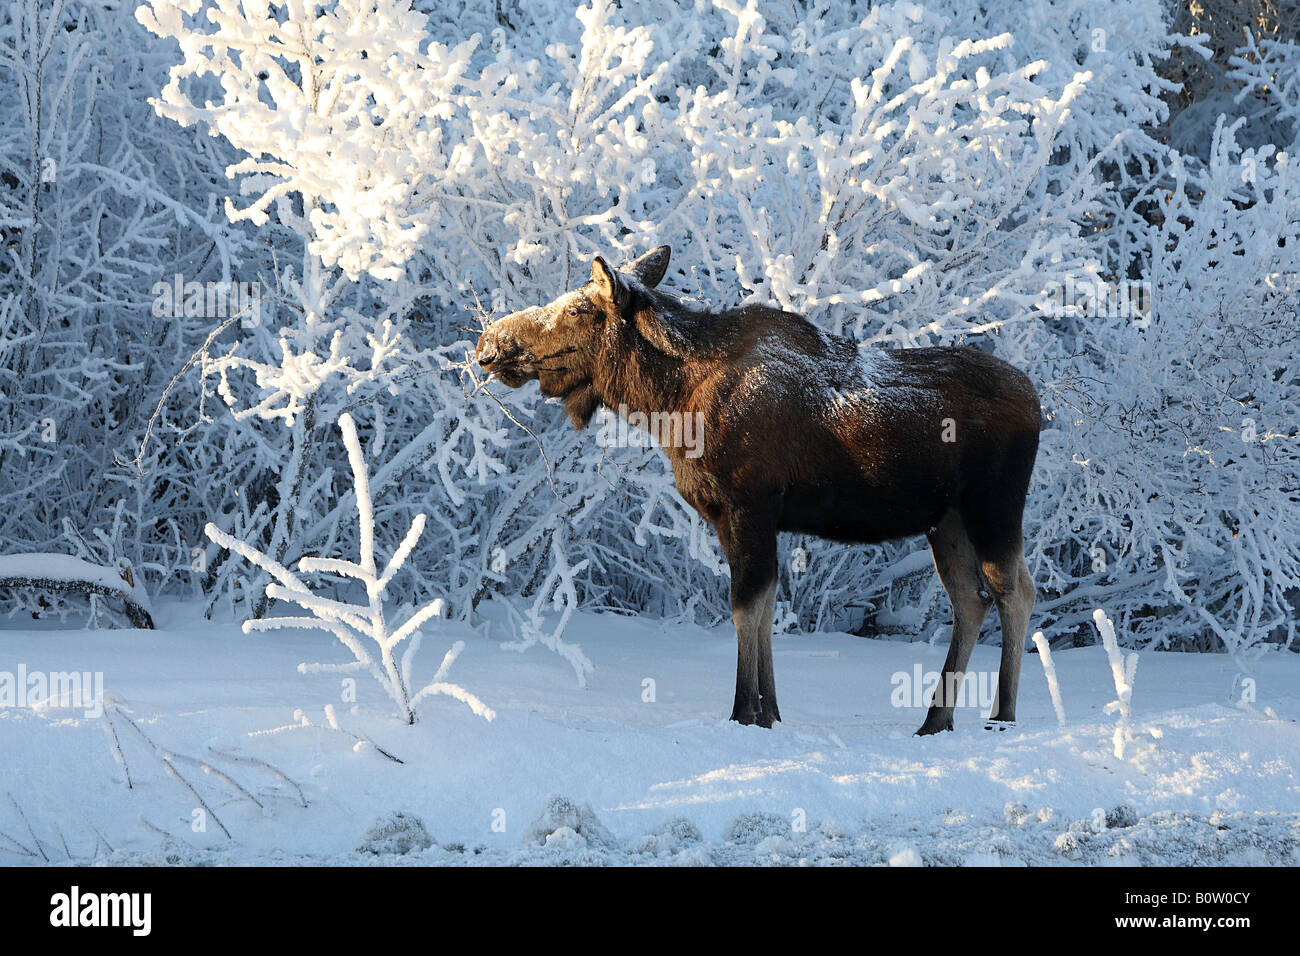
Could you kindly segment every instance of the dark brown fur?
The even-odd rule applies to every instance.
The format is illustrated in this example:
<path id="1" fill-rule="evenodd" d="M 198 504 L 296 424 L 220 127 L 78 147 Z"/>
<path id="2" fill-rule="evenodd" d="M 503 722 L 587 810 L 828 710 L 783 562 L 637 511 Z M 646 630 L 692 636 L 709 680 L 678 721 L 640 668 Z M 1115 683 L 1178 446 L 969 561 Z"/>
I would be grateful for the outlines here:
<path id="1" fill-rule="evenodd" d="M 846 542 L 877 542 L 926 533 L 954 609 L 954 635 L 944 676 L 921 734 L 951 728 L 953 693 L 988 608 L 997 602 L 1003 626 L 1003 660 L 994 719 L 1013 720 L 1019 664 L 1034 589 L 1024 566 L 1021 517 L 1038 442 L 1040 411 L 1034 387 L 1019 370 L 975 348 L 861 349 L 852 341 L 823 333 L 801 316 L 755 305 L 719 313 L 694 309 L 654 289 L 667 269 L 669 250 L 662 246 L 616 273 L 597 257 L 589 283 L 549 304 L 495 321 L 481 336 L 476 353 L 480 364 L 512 388 L 536 378 L 544 395 L 562 398 L 576 427 L 583 428 L 600 405 L 629 412 L 700 413 L 705 424 L 702 455 L 666 445 L 679 493 L 715 528 L 732 571 L 732 604 L 738 635 L 738 674 L 733 719 L 768 726 L 779 717 L 772 674 L 770 632 L 778 531 L 794 531 Z"/>

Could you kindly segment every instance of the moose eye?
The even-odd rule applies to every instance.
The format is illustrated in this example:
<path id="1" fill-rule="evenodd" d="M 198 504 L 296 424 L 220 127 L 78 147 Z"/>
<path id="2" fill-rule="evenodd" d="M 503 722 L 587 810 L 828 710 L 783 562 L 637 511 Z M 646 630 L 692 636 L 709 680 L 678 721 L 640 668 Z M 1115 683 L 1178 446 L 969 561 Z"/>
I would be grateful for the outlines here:
<path id="1" fill-rule="evenodd" d="M 579 314 L 579 310 L 577 306 L 572 305 L 566 308 L 567 315 L 571 317 L 577 317 Z"/>

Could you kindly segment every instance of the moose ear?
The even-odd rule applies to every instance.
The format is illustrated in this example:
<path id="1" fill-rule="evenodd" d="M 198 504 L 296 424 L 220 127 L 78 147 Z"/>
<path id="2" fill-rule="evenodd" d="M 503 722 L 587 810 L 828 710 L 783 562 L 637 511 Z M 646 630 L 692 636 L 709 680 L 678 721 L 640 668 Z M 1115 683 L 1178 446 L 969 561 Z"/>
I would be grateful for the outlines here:
<path id="1" fill-rule="evenodd" d="M 648 288 L 655 288 L 664 277 L 668 266 L 671 253 L 671 246 L 665 245 L 656 248 L 644 254 L 632 262 L 623 267 L 624 271 L 634 276 L 640 283 Z"/>
<path id="2" fill-rule="evenodd" d="M 646 341 L 656 349 L 668 355 L 683 358 L 688 357 L 688 351 L 679 338 L 674 336 L 670 329 L 653 310 L 637 310 L 634 320 L 637 330 Z"/>
<path id="3" fill-rule="evenodd" d="M 622 307 L 625 303 L 627 295 L 626 287 L 622 281 L 602 257 L 598 256 L 593 260 L 591 280 L 606 297 L 618 307 Z"/>

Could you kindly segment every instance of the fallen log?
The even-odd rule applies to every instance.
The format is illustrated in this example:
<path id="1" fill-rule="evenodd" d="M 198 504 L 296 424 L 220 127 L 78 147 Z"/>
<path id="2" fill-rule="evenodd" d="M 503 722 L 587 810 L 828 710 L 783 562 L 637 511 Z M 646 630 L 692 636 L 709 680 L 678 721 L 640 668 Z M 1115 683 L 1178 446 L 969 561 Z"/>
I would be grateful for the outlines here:
<path id="1" fill-rule="evenodd" d="M 101 595 L 121 601 L 127 618 L 132 627 L 154 629 L 148 595 L 136 583 L 129 567 L 106 567 L 69 555 L 45 553 L 0 554 L 0 588 L 44 590 Z"/>

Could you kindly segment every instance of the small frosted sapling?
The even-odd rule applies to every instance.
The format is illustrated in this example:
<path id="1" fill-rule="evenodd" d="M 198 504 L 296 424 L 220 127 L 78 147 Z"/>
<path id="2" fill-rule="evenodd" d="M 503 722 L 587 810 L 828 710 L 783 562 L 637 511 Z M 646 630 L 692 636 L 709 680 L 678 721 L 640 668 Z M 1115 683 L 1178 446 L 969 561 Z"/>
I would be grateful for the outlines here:
<path id="1" fill-rule="evenodd" d="M 414 724 L 417 705 L 427 697 L 442 694 L 461 701 L 486 720 L 494 720 L 495 712 L 462 686 L 444 680 L 451 666 L 465 645 L 458 640 L 447 652 L 432 681 L 413 694 L 411 690 L 411 665 L 421 640 L 420 626 L 441 613 L 443 602 L 438 598 L 418 610 L 393 631 L 384 614 L 383 595 L 388 585 L 407 559 L 424 529 L 425 515 L 419 513 L 381 573 L 377 567 L 374 554 L 374 517 L 368 477 L 353 419 L 345 412 L 338 421 L 353 473 L 359 524 L 359 561 L 306 557 L 299 560 L 297 573 L 279 564 L 264 553 L 208 523 L 204 531 L 215 543 L 240 555 L 276 579 L 265 588 L 268 598 L 290 601 L 305 609 L 310 616 L 275 617 L 245 620 L 244 632 L 284 627 L 315 628 L 334 634 L 356 659 L 344 665 L 299 664 L 300 673 L 368 671 L 396 703 L 401 717 L 409 724 Z M 328 599 L 313 593 L 298 574 L 325 573 L 362 582 L 366 592 L 366 604 L 355 604 Z M 399 663 L 395 651 L 408 638 L 412 638 Z"/>

